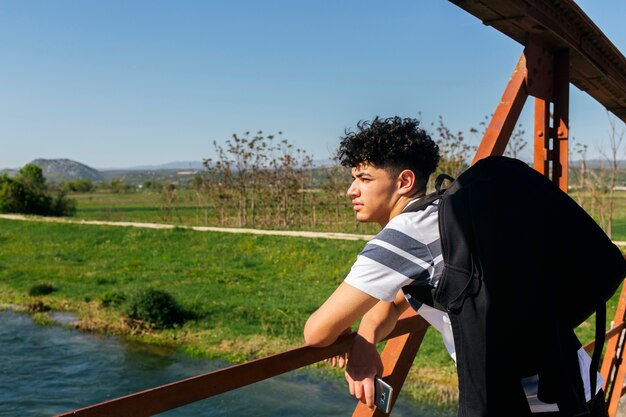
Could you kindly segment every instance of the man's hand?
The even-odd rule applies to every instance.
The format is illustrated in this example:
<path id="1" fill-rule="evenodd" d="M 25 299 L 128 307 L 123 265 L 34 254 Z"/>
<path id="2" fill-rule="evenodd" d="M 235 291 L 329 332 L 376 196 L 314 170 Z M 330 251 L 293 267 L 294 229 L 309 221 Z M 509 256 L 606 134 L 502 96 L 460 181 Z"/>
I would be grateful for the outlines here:
<path id="1" fill-rule="evenodd" d="M 330 366 L 335 367 L 344 368 L 346 365 L 348 361 L 348 355 L 347 353 L 342 355 L 334 356 L 325 360 L 326 363 L 330 364 Z"/>
<path id="2" fill-rule="evenodd" d="M 375 389 L 374 380 L 377 374 L 382 376 L 383 370 L 383 365 L 377 350 L 375 344 L 369 342 L 364 338 L 357 334 L 353 345 L 349 353 L 349 359 L 345 373 L 345 377 L 348 383 L 350 392 L 353 396 L 371 408 L 374 408 L 374 401 Z"/>
<path id="3" fill-rule="evenodd" d="M 340 355 L 334 356 L 325 360 L 325 362 L 329 364 L 333 367 L 335 367 L 344 368 L 346 365 L 348 361 L 348 353 L 345 353 Z M 352 328 L 346 328 L 340 335 L 344 335 L 352 333 Z"/>

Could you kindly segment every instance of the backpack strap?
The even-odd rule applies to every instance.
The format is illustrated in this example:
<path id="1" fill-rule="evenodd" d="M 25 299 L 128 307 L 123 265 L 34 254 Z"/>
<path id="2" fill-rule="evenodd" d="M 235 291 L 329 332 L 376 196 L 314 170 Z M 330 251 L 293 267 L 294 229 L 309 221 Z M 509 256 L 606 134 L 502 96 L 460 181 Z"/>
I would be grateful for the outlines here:
<path id="1" fill-rule="evenodd" d="M 411 204 L 402 211 L 404 213 L 421 211 L 438 200 L 441 199 L 446 190 L 447 189 L 442 189 L 443 182 L 446 180 L 453 182 L 454 178 L 446 174 L 440 174 L 435 181 L 435 191 L 420 198 L 416 204 Z"/>
<path id="2" fill-rule="evenodd" d="M 450 182 L 454 182 L 455 180 L 454 178 L 444 173 L 442 173 L 436 178 L 435 183 L 435 187 L 437 193 L 442 194 L 445 192 L 445 188 L 442 192 L 441 186 L 442 188 L 443 183 L 446 179 L 450 181 Z"/>
<path id="3" fill-rule="evenodd" d="M 442 198 L 446 190 L 441 188 L 445 180 L 454 181 L 452 177 L 446 174 L 440 174 L 435 181 L 435 192 L 426 195 L 421 198 L 415 204 L 411 204 L 403 210 L 403 213 L 415 212 L 420 211 L 425 209 L 436 201 Z M 428 286 L 419 286 L 409 286 L 404 288 L 409 295 L 420 302 L 428 305 L 442 311 L 446 311 L 445 307 L 436 301 L 433 296 L 435 288 Z"/>
<path id="4" fill-rule="evenodd" d="M 596 309 L 595 338 L 594 349 L 591 362 L 589 369 L 589 378 L 590 384 L 591 404 L 590 409 L 593 410 L 597 396 L 596 392 L 597 382 L 597 375 L 599 364 L 605 341 L 606 311 L 606 303 L 599 302 Z"/>

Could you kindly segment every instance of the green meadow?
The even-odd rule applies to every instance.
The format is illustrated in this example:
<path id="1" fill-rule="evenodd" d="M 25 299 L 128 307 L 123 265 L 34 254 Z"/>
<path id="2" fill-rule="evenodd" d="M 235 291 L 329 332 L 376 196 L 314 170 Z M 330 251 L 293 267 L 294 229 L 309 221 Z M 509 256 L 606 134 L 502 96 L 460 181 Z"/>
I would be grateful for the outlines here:
<path id="1" fill-rule="evenodd" d="M 362 245 L 358 242 L 195 232 L 180 228 L 165 231 L 147 229 L 24 222 L 0 221 L 0 276 L 4 301 L 22 304 L 32 302 L 26 295 L 30 287 L 37 284 L 51 284 L 56 290 L 45 297 L 44 302 L 56 307 L 66 304 L 75 308 L 101 304 L 102 300 L 115 298 L 113 292 L 127 297 L 144 288 L 157 288 L 169 292 L 197 317 L 188 330 L 209 331 L 218 340 L 225 338 L 236 340 L 259 334 L 296 343 L 301 336 L 302 324 L 306 318 L 341 280 Z M 113 316 L 117 310 L 121 305 L 111 307 Z"/>
<path id="2" fill-rule="evenodd" d="M 236 208 L 232 207 L 228 209 L 224 220 L 221 224 L 218 218 L 218 209 L 214 206 L 198 201 L 193 191 L 188 189 L 180 189 L 176 202 L 165 204 L 159 192 L 151 190 L 121 193 L 99 192 L 70 194 L 70 197 L 77 201 L 77 211 L 74 217 L 87 220 L 126 221 L 164 223 L 199 226 L 238 226 Z M 360 224 L 354 221 L 349 200 L 342 196 L 335 205 L 326 204 L 318 204 L 314 222 L 310 207 L 305 214 L 305 218 L 296 229 L 317 231 L 374 234 L 378 226 L 370 224 Z M 615 191 L 614 201 L 613 240 L 626 241 L 626 191 Z M 601 203 L 591 204 L 592 197 L 587 193 L 572 192 L 571 196 L 578 202 L 582 202 L 585 209 L 591 212 L 596 220 L 601 221 L 600 207 L 607 204 L 606 199 Z M 261 220 L 259 224 L 249 225 L 257 228 L 294 229 L 294 227 L 265 226 Z"/>
<path id="3" fill-rule="evenodd" d="M 87 331 L 105 332 L 148 342 L 176 346 L 194 355 L 240 362 L 303 345 L 302 329 L 306 320 L 343 279 L 363 245 L 363 241 L 356 241 L 199 232 L 180 228 L 164 230 L 0 220 L 0 304 L 27 307 L 41 323 L 50 322 L 46 310 L 74 312 L 79 317 L 78 327 Z M 415 382 L 405 388 L 421 401 L 436 402 L 453 399 L 455 390 L 455 372 L 438 335 L 429 330 L 411 375 Z M 136 327 L 126 319 L 128 299 L 145 288 L 160 289 L 172 294 L 184 309 L 192 312 L 194 317 L 181 326 L 160 330 Z M 55 289 L 49 295 L 30 296 L 28 290 L 44 284 Z M 326 366 L 319 365 L 315 368 L 325 373 Z"/>
<path id="4" fill-rule="evenodd" d="M 295 208 L 291 218 L 292 224 L 286 226 L 277 224 L 276 220 L 277 214 L 268 214 L 269 208 L 260 204 L 258 210 L 264 213 L 245 226 L 240 224 L 236 205 L 231 204 L 224 209 L 223 217 L 220 221 L 220 209 L 215 204 L 200 201 L 193 190 L 182 188 L 177 191 L 176 201 L 164 202 L 163 195 L 156 191 L 149 190 L 115 193 L 101 191 L 86 193 L 75 193 L 68 195 L 78 203 L 75 218 L 87 220 L 122 221 L 160 223 L 194 226 L 250 227 L 268 229 L 303 230 L 327 232 L 375 234 L 379 226 L 371 224 L 361 224 L 355 221 L 350 201 L 343 193 L 334 201 L 319 201 L 312 205 L 307 205 L 302 212 Z M 311 195 L 316 195 L 317 190 L 310 190 Z"/>

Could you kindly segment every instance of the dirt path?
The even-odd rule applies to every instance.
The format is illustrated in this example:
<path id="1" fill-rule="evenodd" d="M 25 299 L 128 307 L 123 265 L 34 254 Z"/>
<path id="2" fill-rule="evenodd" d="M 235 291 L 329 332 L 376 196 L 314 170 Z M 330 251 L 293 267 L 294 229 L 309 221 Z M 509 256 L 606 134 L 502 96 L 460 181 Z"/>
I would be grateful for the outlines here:
<path id="1" fill-rule="evenodd" d="M 78 224 L 99 225 L 160 229 L 172 229 L 176 227 L 198 231 L 207 232 L 241 233 L 265 235 L 288 236 L 345 240 L 361 240 L 368 241 L 374 237 L 373 235 L 367 235 L 340 233 L 322 232 L 294 231 L 272 230 L 237 228 L 211 227 L 197 226 L 180 226 L 168 224 L 156 223 L 128 222 L 94 221 L 70 219 L 66 218 L 31 216 L 12 214 L 0 214 L 0 219 L 26 221 Z M 622 247 L 626 246 L 626 241 L 612 241 L 618 246 Z"/>
<path id="2" fill-rule="evenodd" d="M 53 217 L 31 216 L 12 214 L 0 214 L 0 219 L 23 221 L 77 224 L 98 225 L 160 229 L 166 229 L 181 228 L 204 232 L 244 233 L 251 234 L 319 238 L 346 240 L 369 240 L 374 236 L 368 235 L 337 233 L 298 231 L 267 230 L 257 229 L 233 228 L 194 226 L 180 226 L 168 224 L 154 223 L 130 222 L 92 221 Z"/>

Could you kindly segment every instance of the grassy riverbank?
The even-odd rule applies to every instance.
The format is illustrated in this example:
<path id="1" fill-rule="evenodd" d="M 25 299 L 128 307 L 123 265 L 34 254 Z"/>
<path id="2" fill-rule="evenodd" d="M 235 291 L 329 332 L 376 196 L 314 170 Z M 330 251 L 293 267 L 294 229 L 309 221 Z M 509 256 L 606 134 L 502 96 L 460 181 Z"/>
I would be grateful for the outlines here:
<path id="1" fill-rule="evenodd" d="M 35 311 L 49 309 L 76 312 L 80 318 L 79 327 L 85 330 L 106 332 L 151 342 L 178 346 L 195 355 L 221 358 L 238 362 L 285 350 L 302 344 L 302 327 L 308 315 L 316 309 L 344 277 L 364 242 L 355 241 L 195 232 L 186 229 L 158 230 L 0 220 L 0 303 L 28 306 Z M 453 399 L 456 387 L 454 368 L 437 334 L 429 331 L 404 390 L 422 402 L 436 403 Z M 157 288 L 172 294 L 184 308 L 196 316 L 182 326 L 165 330 L 148 330 L 131 325 L 125 318 L 128 299 L 144 288 Z M 47 284 L 56 290 L 47 295 L 29 296 L 32 286 Z"/>

